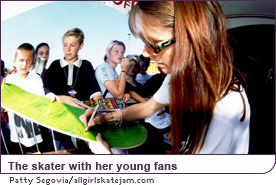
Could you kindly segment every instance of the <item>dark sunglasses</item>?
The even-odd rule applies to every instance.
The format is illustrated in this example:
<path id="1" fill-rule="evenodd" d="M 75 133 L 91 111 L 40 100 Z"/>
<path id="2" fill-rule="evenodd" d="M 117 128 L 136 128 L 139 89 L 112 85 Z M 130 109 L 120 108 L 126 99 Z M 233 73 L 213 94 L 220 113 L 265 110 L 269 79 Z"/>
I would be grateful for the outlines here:
<path id="1" fill-rule="evenodd" d="M 175 43 L 176 39 L 174 38 L 171 39 L 157 43 L 156 42 L 155 46 L 152 45 L 148 43 L 145 44 L 156 54 L 157 54 L 162 50 L 170 46 Z"/>

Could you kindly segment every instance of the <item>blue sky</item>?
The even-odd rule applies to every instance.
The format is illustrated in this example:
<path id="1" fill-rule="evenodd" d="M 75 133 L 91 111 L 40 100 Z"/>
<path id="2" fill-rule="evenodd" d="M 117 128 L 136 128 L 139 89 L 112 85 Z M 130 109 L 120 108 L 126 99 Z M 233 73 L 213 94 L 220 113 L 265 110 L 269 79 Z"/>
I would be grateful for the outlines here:
<path id="1" fill-rule="evenodd" d="M 126 54 L 141 54 L 144 45 L 140 39 L 136 38 L 132 35 L 127 35 L 130 31 L 128 25 L 128 15 L 122 13 L 110 7 L 103 5 L 101 1 L 56 1 L 35 8 L 25 12 L 3 21 L 1 21 L 1 59 L 4 60 L 7 68 L 11 68 L 16 49 L 19 45 L 25 42 L 31 43 L 35 47 L 42 42 L 47 42 L 50 46 L 50 62 L 56 59 L 63 57 L 62 44 L 62 35 L 68 30 L 75 27 L 82 29 L 85 35 L 84 45 L 83 49 L 79 52 L 81 58 L 89 60 L 93 65 L 95 67 L 103 62 L 103 58 L 105 54 L 105 50 L 109 42 L 116 39 L 124 42 L 127 48 L 126 50 Z"/>

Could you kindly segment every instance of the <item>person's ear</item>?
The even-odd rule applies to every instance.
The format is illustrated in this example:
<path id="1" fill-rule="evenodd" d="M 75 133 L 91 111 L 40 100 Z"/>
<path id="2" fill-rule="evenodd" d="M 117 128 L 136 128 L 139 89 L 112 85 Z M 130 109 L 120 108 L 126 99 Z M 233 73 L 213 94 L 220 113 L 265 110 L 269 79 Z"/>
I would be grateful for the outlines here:
<path id="1" fill-rule="evenodd" d="M 109 51 L 106 51 L 106 57 L 109 58 L 110 56 L 110 55 Z"/>
<path id="2" fill-rule="evenodd" d="M 83 48 L 84 44 L 85 43 L 81 43 L 79 49 L 80 50 Z"/>
<path id="3" fill-rule="evenodd" d="M 32 63 L 33 66 L 35 63 L 36 57 L 34 57 Z"/>

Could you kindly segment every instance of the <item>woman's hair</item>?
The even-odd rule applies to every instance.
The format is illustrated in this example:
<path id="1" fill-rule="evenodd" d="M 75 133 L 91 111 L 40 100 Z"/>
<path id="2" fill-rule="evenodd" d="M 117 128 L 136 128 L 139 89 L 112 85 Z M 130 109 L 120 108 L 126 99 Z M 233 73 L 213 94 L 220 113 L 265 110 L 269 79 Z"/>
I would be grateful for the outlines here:
<path id="1" fill-rule="evenodd" d="M 132 10 L 129 17 L 129 25 L 133 34 L 141 38 L 143 41 L 150 42 L 149 38 L 147 38 L 145 23 L 142 21 L 148 21 L 145 18 L 153 16 L 157 24 L 172 31 L 176 39 L 175 48 L 175 53 L 171 70 L 170 93 L 170 113 L 172 118 L 171 122 L 172 140 L 172 153 L 196 153 L 201 149 L 204 143 L 209 126 L 213 116 L 213 113 L 216 103 L 220 100 L 231 90 L 240 91 L 240 82 L 234 77 L 233 72 L 234 69 L 230 49 L 228 42 L 225 17 L 219 3 L 215 1 L 158 1 L 146 2 L 140 1 Z M 181 144 L 185 140 L 185 145 Z"/>
<path id="2" fill-rule="evenodd" d="M 68 30 L 64 35 L 62 38 L 62 42 L 64 38 L 65 37 L 74 36 L 77 40 L 79 43 L 80 44 L 82 44 L 84 41 L 84 34 L 82 30 L 78 28 L 75 28 Z"/>
<path id="3" fill-rule="evenodd" d="M 138 2 L 136 6 L 134 6 L 134 7 L 130 13 L 129 18 L 129 26 L 132 33 L 140 38 L 146 43 L 154 43 L 154 40 L 151 40 L 151 39 L 147 34 L 146 30 L 151 28 L 145 26 L 148 21 L 149 16 L 156 23 L 161 25 L 165 28 L 171 29 L 172 33 L 174 30 L 174 6 L 172 1 L 146 1 L 144 2 Z"/>
<path id="4" fill-rule="evenodd" d="M 125 51 L 125 44 L 123 42 L 115 40 L 112 40 L 109 44 L 106 49 L 107 52 L 111 52 L 113 48 L 119 46 L 119 45 L 123 46 L 123 47 Z"/>
<path id="5" fill-rule="evenodd" d="M 50 49 L 49 45 L 46 43 L 41 43 L 39 44 L 38 44 L 35 50 L 35 54 L 38 54 L 38 50 L 42 47 L 45 46 L 49 47 L 47 48 Z"/>

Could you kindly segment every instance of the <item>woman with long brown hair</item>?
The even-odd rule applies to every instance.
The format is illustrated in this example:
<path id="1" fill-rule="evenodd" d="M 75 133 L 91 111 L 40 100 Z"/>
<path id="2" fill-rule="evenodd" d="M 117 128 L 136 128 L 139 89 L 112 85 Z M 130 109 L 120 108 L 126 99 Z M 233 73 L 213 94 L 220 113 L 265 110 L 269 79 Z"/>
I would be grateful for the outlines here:
<path id="1" fill-rule="evenodd" d="M 110 114 L 100 115 L 88 123 L 87 118 L 93 111 L 89 110 L 80 118 L 85 125 L 92 126 L 104 122 L 122 120 L 128 121 L 135 120 L 147 117 L 167 105 L 170 105 L 172 141 L 172 153 L 183 153 L 192 154 L 199 153 L 212 154 L 216 153 L 221 154 L 241 154 L 248 153 L 249 138 L 250 107 L 242 84 L 244 83 L 243 79 L 234 68 L 230 48 L 227 41 L 226 22 L 223 12 L 218 2 L 212 1 L 155 1 L 151 2 L 138 2 L 129 14 L 129 25 L 132 33 L 142 39 L 145 44 L 143 55 L 146 57 L 152 57 L 156 61 L 163 72 L 168 74 L 161 87 L 155 95 L 147 102 L 131 106 L 110 116 Z M 98 153 L 97 147 L 104 145 L 106 154 L 111 152 L 108 146 L 98 134 L 96 144 L 91 144 L 92 151 Z"/>

